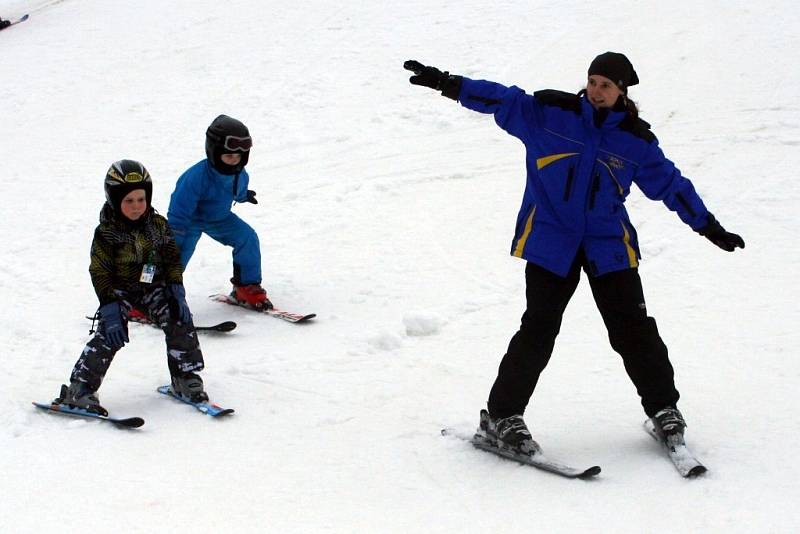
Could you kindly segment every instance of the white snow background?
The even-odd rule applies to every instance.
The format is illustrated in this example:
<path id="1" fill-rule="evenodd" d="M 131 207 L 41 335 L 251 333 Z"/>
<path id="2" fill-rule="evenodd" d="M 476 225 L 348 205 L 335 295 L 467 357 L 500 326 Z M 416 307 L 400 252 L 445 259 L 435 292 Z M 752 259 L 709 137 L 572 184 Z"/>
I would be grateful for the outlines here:
<path id="1" fill-rule="evenodd" d="M 305 0 L 55 1 L 0 1 L 4 19 L 31 12 L 31 20 L 0 33 L 0 241 L 2 248 L 0 327 L 0 533 L 250 532 L 501 533 L 799 532 L 798 471 L 798 231 L 800 144 L 800 11 L 790 1 L 628 2 L 423 1 L 343 3 Z M 641 426 L 645 416 L 617 355 L 612 351 L 584 278 L 567 311 L 554 354 L 525 416 L 546 453 L 577 466 L 601 465 L 596 481 L 569 480 L 493 457 L 439 431 L 447 425 L 471 432 L 524 307 L 524 262 L 507 254 L 525 180 L 523 147 L 486 116 L 470 112 L 430 90 L 409 85 L 402 63 L 411 58 L 457 73 L 526 88 L 580 90 L 591 58 L 607 50 L 626 52 L 642 80 L 631 92 L 662 144 L 725 227 L 744 236 L 747 249 L 725 254 L 635 189 L 626 203 L 643 245 L 641 271 L 649 310 L 670 350 L 691 447 L 710 469 L 701 479 L 683 480 Z M 230 250 L 204 237 L 184 277 L 197 325 L 234 319 L 240 326 L 228 335 L 203 335 L 204 378 L 212 399 L 237 411 L 218 421 L 154 392 L 168 380 L 162 333 L 132 324 L 130 343 L 118 354 L 99 393 L 114 416 L 142 416 L 147 424 L 135 431 L 35 411 L 30 402 L 52 400 L 88 339 L 88 315 L 98 306 L 87 271 L 89 245 L 103 199 L 102 179 L 111 162 L 127 157 L 143 161 L 154 178 L 154 206 L 164 215 L 177 176 L 204 156 L 204 130 L 222 112 L 247 123 L 256 142 L 247 168 L 260 203 L 233 208 L 260 233 L 266 288 L 282 308 L 319 314 L 312 324 L 294 325 L 212 302 L 206 296 L 229 289 Z"/>

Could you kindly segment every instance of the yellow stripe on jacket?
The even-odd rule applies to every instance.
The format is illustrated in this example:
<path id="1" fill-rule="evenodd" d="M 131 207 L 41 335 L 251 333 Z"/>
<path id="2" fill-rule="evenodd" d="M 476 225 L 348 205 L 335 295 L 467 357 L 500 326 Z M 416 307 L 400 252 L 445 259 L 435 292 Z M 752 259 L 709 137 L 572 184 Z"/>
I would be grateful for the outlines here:
<path id="1" fill-rule="evenodd" d="M 540 170 L 544 167 L 554 162 L 567 157 L 578 155 L 578 153 L 563 153 L 559 154 L 556 154 L 536 159 L 537 170 Z"/>
<path id="2" fill-rule="evenodd" d="M 518 241 L 512 255 L 521 258 L 527 241 L 532 231 L 533 227 L 534 216 L 536 211 L 536 206 L 534 206 L 530 214 L 527 219 L 523 232 Z"/>
<path id="3" fill-rule="evenodd" d="M 620 221 L 624 233 L 623 237 L 623 241 L 626 247 L 630 267 L 634 268 L 638 266 L 638 262 L 635 250 L 633 248 L 630 243 L 630 235 L 624 223 Z"/>

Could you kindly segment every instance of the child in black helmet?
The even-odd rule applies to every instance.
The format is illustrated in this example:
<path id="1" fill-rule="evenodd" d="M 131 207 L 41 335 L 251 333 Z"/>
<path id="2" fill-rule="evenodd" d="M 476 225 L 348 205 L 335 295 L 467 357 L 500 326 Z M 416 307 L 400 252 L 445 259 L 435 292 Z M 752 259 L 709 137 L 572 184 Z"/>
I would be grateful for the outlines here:
<path id="1" fill-rule="evenodd" d="M 193 254 L 198 241 L 204 233 L 221 243 L 233 248 L 233 290 L 231 294 L 239 303 L 258 309 L 271 309 L 272 305 L 262 285 L 261 257 L 258 237 L 254 229 L 230 211 L 234 202 L 246 202 L 257 204 L 255 192 L 248 189 L 249 176 L 245 169 L 252 144 L 249 131 L 243 123 L 227 115 L 219 115 L 206 130 L 206 158 L 195 164 L 182 174 L 171 197 L 168 214 L 169 223 L 181 252 L 180 259 L 185 270 Z"/>
<path id="2" fill-rule="evenodd" d="M 106 416 L 108 412 L 100 405 L 97 392 L 116 352 L 129 341 L 127 325 L 129 311 L 134 306 L 143 311 L 151 321 L 159 325 L 166 334 L 167 356 L 173 392 L 195 402 L 208 400 L 202 381 L 196 373 L 205 366 L 185 296 L 178 250 L 166 220 L 151 208 L 152 183 L 149 173 L 141 163 L 130 160 L 120 160 L 111 165 L 105 177 L 106 202 L 100 212 L 100 222 L 95 231 L 91 249 L 90 276 L 99 301 L 99 327 L 82 352 L 71 373 L 69 386 L 62 385 L 60 396 L 54 401 Z"/>

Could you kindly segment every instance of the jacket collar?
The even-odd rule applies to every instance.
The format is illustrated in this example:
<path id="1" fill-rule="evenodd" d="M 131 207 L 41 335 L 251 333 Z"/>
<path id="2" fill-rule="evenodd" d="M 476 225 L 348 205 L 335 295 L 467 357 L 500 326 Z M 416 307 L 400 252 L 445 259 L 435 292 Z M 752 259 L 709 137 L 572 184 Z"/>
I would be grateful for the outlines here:
<path id="1" fill-rule="evenodd" d="M 244 169 L 233 174 L 225 174 L 221 172 L 212 165 L 210 161 L 207 158 L 204 160 L 205 164 L 206 171 L 214 180 L 232 180 L 236 176 L 242 174 Z"/>
<path id="2" fill-rule="evenodd" d="M 233 175 L 225 175 L 221 173 L 210 163 L 208 159 L 204 159 L 206 171 L 211 178 L 217 180 L 223 180 L 228 178 Z"/>
<path id="3" fill-rule="evenodd" d="M 622 121 L 627 117 L 627 110 L 619 110 L 615 108 L 611 108 L 600 110 L 596 110 L 589 101 L 586 95 L 581 96 L 581 109 L 583 120 L 589 126 L 596 129 L 606 130 L 618 127 Z"/>

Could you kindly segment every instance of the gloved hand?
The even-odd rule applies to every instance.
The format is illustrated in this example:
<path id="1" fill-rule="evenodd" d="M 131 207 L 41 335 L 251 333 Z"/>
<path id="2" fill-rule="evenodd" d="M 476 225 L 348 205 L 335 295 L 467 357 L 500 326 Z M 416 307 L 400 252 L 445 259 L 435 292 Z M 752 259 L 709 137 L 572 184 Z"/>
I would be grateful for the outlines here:
<path id="1" fill-rule="evenodd" d="M 254 204 L 258 204 L 258 202 L 255 197 L 256 196 L 256 192 L 252 190 L 247 190 L 247 197 L 246 202 L 248 202 Z"/>
<path id="2" fill-rule="evenodd" d="M 404 69 L 414 72 L 415 75 L 408 78 L 411 84 L 423 86 L 437 90 L 441 90 L 445 81 L 449 77 L 449 72 L 442 72 L 437 68 L 430 66 L 426 66 L 415 60 L 409 60 L 404 63 Z"/>
<path id="3" fill-rule="evenodd" d="M 448 71 L 442 72 L 434 67 L 426 66 L 415 60 L 409 60 L 404 63 L 404 68 L 413 72 L 415 75 L 408 78 L 411 84 L 428 87 L 440 91 L 443 96 L 455 100 L 459 99 L 463 77 L 455 75 L 450 75 Z"/>
<path id="4" fill-rule="evenodd" d="M 102 322 L 103 333 L 106 340 L 113 349 L 117 350 L 123 347 L 125 343 L 129 341 L 128 335 L 125 327 L 123 323 L 122 308 L 119 302 L 115 301 L 104 305 L 99 308 L 100 318 Z"/>
<path id="5" fill-rule="evenodd" d="M 721 249 L 731 252 L 737 247 L 744 249 L 745 244 L 742 238 L 738 235 L 733 233 L 727 232 L 710 212 L 708 215 L 708 223 L 703 227 L 698 230 L 699 234 L 704 236 Z"/>
<path id="6" fill-rule="evenodd" d="M 174 300 L 176 305 L 176 314 L 179 321 L 185 324 L 189 324 L 192 318 L 191 313 L 185 298 L 185 287 L 181 284 L 170 284 L 168 287 L 168 291 L 170 295 Z"/>

